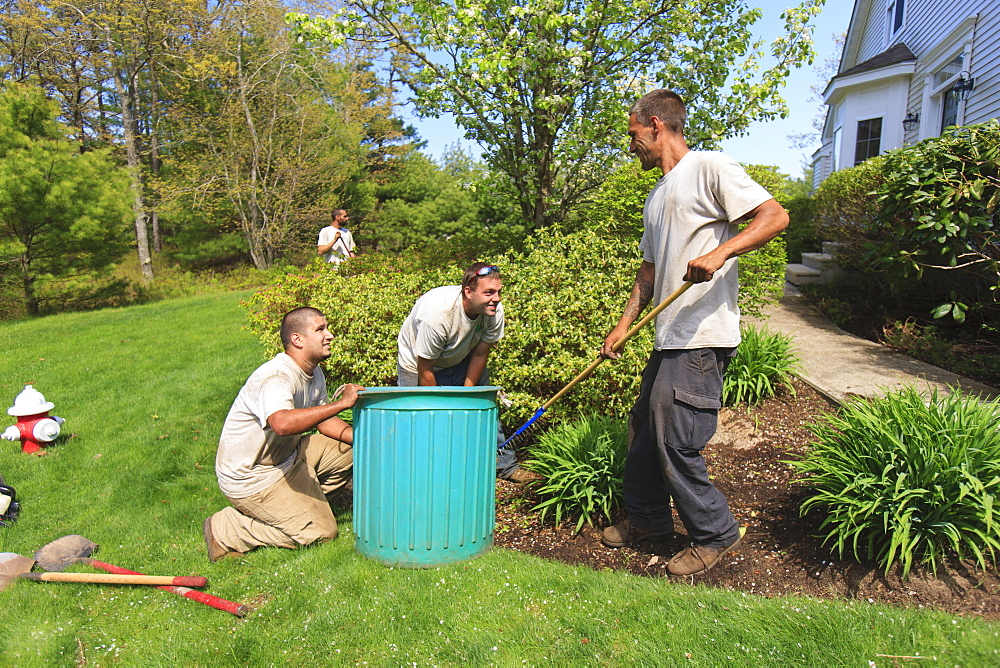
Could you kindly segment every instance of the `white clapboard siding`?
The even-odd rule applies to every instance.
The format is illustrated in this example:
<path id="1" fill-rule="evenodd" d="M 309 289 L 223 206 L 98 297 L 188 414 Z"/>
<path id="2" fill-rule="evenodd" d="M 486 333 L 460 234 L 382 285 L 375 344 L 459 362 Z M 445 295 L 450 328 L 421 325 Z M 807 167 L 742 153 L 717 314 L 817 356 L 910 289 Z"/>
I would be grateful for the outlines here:
<path id="1" fill-rule="evenodd" d="M 977 124 L 1000 116 L 1000 0 L 906 0 L 903 26 L 893 35 L 887 35 L 887 11 L 890 0 L 855 0 L 839 72 L 843 74 L 877 56 L 881 57 L 861 68 L 863 85 L 858 85 L 858 71 L 847 74 L 848 87 L 836 89 L 841 110 L 857 108 L 858 104 L 849 104 L 850 100 L 861 100 L 860 96 L 871 96 L 880 85 L 879 72 L 893 72 L 892 65 L 884 65 L 887 56 L 896 54 L 904 44 L 915 57 L 907 89 L 895 102 L 889 102 L 883 120 L 883 151 L 895 148 L 894 141 L 907 145 L 925 138 L 939 135 L 943 121 L 942 86 L 932 75 L 953 58 L 964 53 L 967 59 L 964 66 L 975 80 L 975 87 L 968 99 L 959 105 L 958 122 L 965 125 Z M 823 145 L 814 155 L 816 175 L 820 180 L 829 174 L 835 122 L 828 116 Z M 897 124 L 910 112 L 919 114 L 920 122 L 916 128 L 900 133 Z M 863 117 L 842 119 L 845 140 L 852 137 L 851 127 Z M 848 166 L 846 156 L 841 156 L 840 167 Z"/>

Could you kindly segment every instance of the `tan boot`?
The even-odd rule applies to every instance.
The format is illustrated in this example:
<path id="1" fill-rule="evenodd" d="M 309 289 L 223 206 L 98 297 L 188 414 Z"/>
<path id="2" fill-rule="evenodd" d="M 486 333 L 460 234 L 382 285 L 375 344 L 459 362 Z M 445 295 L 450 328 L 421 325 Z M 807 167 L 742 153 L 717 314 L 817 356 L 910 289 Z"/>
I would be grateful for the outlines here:
<path id="1" fill-rule="evenodd" d="M 723 555 L 738 548 L 741 542 L 741 536 L 728 546 L 710 547 L 691 544 L 669 560 L 667 567 L 671 574 L 677 576 L 686 576 L 706 572 L 719 562 Z"/>
<path id="2" fill-rule="evenodd" d="M 605 546 L 617 548 L 635 542 L 646 539 L 664 539 L 672 535 L 674 531 L 658 531 L 637 527 L 627 518 L 618 524 L 608 527 L 602 531 L 601 541 Z"/>
<path id="3" fill-rule="evenodd" d="M 543 477 L 537 473 L 520 468 L 517 468 L 505 478 L 505 479 L 518 484 L 525 484 L 543 480 Z"/>
<path id="4" fill-rule="evenodd" d="M 211 526 L 211 516 L 203 522 L 203 535 L 206 545 L 209 558 L 213 563 L 223 558 L 231 556 L 243 556 L 244 553 L 227 550 L 227 549 L 216 541 Z"/>

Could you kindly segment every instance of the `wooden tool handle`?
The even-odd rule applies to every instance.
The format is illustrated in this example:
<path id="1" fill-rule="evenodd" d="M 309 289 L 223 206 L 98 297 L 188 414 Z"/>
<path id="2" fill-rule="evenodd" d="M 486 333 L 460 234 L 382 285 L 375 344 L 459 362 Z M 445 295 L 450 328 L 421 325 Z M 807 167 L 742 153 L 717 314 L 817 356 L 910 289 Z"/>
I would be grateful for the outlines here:
<path id="1" fill-rule="evenodd" d="M 641 329 L 693 285 L 692 281 L 686 281 L 676 290 L 653 309 L 637 323 L 627 331 L 625 335 L 615 343 L 612 350 L 617 351 Z M 600 356 L 541 407 L 547 409 L 577 384 L 591 375 L 606 358 Z"/>
<path id="2" fill-rule="evenodd" d="M 111 584 L 154 585 L 168 585 L 190 587 L 204 587 L 207 583 L 207 579 L 199 576 L 160 576 L 84 573 L 46 572 L 44 573 L 30 573 L 20 574 L 22 578 L 40 581 Z"/>
<path id="3" fill-rule="evenodd" d="M 245 617 L 249 610 L 247 606 L 206 593 L 181 586 L 172 586 L 168 585 L 156 587 L 159 589 L 182 596 L 209 606 L 229 613 L 241 618 Z M 98 560 L 89 558 L 80 561 L 90 566 L 112 573 L 120 574 L 141 575 L 140 573 Z"/>

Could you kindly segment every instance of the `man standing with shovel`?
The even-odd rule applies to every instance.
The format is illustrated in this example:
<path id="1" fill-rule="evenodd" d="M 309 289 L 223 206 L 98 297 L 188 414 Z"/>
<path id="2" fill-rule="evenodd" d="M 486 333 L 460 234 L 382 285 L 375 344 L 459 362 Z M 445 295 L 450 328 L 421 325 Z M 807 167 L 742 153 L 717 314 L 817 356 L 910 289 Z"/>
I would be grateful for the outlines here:
<path id="1" fill-rule="evenodd" d="M 257 369 L 240 391 L 225 421 L 216 460 L 216 472 L 220 488 L 232 504 L 204 520 L 203 534 L 211 561 L 266 545 L 293 548 L 336 538 L 338 532 L 337 523 L 328 501 L 351 479 L 353 467 L 353 429 L 336 414 L 354 406 L 361 386 L 346 384 L 338 401 L 328 402 L 325 378 L 318 364 L 330 356 L 333 336 L 321 311 L 305 306 L 286 313 L 279 329 L 284 351 Z M 315 427 L 320 433 L 308 436 L 303 435 Z"/>
<path id="2" fill-rule="evenodd" d="M 640 394 L 629 416 L 629 447 L 624 474 L 625 520 L 604 530 L 601 541 L 609 547 L 620 547 L 639 540 L 665 537 L 673 534 L 672 500 L 692 542 L 667 563 L 672 575 L 690 575 L 706 571 L 740 543 L 741 531 L 722 493 L 710 482 L 702 451 L 716 430 L 723 374 L 740 341 L 736 257 L 766 244 L 788 226 L 787 212 L 760 186 L 753 182 L 738 163 L 721 153 L 689 150 L 683 135 L 687 112 L 679 95 L 661 88 L 645 95 L 631 108 L 629 121 L 630 151 L 637 155 L 644 169 L 660 169 L 663 174 L 646 200 L 643 212 L 644 232 L 639 246 L 644 256 L 622 317 L 603 343 L 601 354 L 612 360 L 621 356 L 613 348 L 650 301 L 660 302 L 687 281 L 696 284 L 657 316 L 655 345 L 641 379 Z M 741 232 L 737 224 L 749 220 Z"/>

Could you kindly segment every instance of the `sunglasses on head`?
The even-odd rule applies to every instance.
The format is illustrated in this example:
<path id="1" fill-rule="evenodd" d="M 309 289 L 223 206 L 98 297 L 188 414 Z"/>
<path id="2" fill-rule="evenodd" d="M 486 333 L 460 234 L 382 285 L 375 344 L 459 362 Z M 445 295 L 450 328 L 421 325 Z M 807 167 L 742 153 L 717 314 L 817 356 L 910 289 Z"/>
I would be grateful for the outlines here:
<path id="1" fill-rule="evenodd" d="M 492 273 L 500 273 L 500 269 L 496 266 L 492 265 L 487 265 L 478 270 L 476 273 L 477 276 L 486 276 Z"/>

